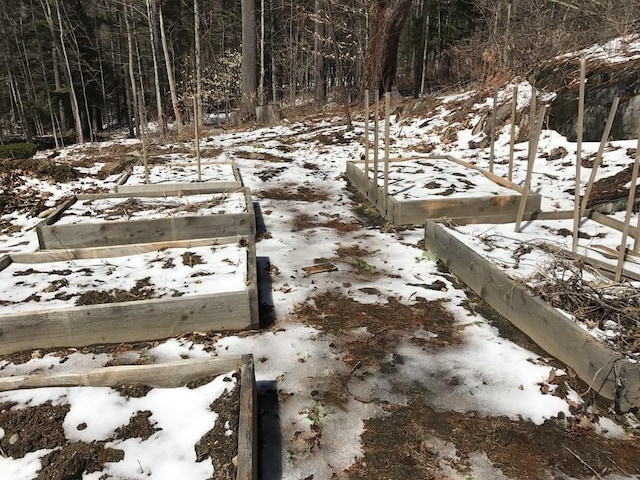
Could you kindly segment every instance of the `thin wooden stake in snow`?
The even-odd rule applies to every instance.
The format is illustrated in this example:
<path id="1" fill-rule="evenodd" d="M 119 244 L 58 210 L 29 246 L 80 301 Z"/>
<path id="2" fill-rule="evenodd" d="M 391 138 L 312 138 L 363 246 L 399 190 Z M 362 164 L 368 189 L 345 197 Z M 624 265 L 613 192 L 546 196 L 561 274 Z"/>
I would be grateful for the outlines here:
<path id="1" fill-rule="evenodd" d="M 638 218 L 638 219 L 636 224 L 636 235 L 634 241 L 633 253 L 637 255 L 639 251 L 640 243 L 640 237 L 637 233 L 639 231 L 640 223 L 640 212 Z M 640 161 L 640 129 L 639 127 L 638 136 L 638 141 L 636 151 L 636 166 Z M 632 188 L 635 195 L 635 189 L 637 188 L 633 184 Z M 633 205 L 630 206 L 633 208 Z"/>
<path id="2" fill-rule="evenodd" d="M 530 142 L 529 149 L 529 153 L 527 171 L 525 181 L 521 195 L 520 203 L 515 226 L 515 232 L 520 232 L 521 224 L 523 218 L 528 194 L 530 189 L 532 172 L 537 154 L 537 149 L 544 119 L 546 114 L 546 105 L 543 105 L 540 110 L 539 116 L 534 128 L 534 133 Z"/>
<path id="3" fill-rule="evenodd" d="M 635 195 L 639 169 L 640 169 L 640 132 L 639 134 L 635 160 L 632 175 L 624 224 L 617 266 L 614 278 L 616 282 L 620 282 L 621 278 L 626 250 L 626 244 L 629 233 L 631 217 L 635 200 Z M 637 238 L 633 249 L 637 248 Z"/>
<path id="4" fill-rule="evenodd" d="M 531 84 L 531 92 L 529 118 L 529 145 L 528 149 L 527 158 L 530 158 L 531 154 L 531 143 L 534 137 L 536 108 L 536 90 L 535 85 Z"/>
<path id="5" fill-rule="evenodd" d="M 147 184 L 149 183 L 149 177 L 148 154 L 147 148 L 146 129 L 146 116 L 143 105 L 143 100 L 138 102 L 138 117 L 139 119 L 138 124 L 139 132 L 142 142 L 143 157 L 144 173 L 144 183 Z"/>
<path id="6" fill-rule="evenodd" d="M 365 169 L 364 167 L 365 175 L 365 193 L 367 197 L 369 193 L 369 113 L 370 115 L 369 106 L 369 90 L 365 88 L 364 97 L 364 141 Z"/>
<path id="7" fill-rule="evenodd" d="M 373 195 L 374 203 L 376 203 L 378 196 L 378 169 L 379 163 L 378 159 L 379 155 L 379 94 L 377 89 L 375 94 L 374 109 L 374 141 L 373 164 Z"/>
<path id="8" fill-rule="evenodd" d="M 577 129 L 576 162 L 576 173 L 575 184 L 574 207 L 573 237 L 572 246 L 572 252 L 576 253 L 577 249 L 580 219 L 580 195 L 581 173 L 582 149 L 583 128 L 584 120 L 584 107 L 585 85 L 586 61 L 583 55 L 580 61 L 580 83 L 579 92 Z"/>
<path id="9" fill-rule="evenodd" d="M 601 140 L 599 147 L 591 172 L 581 204 L 580 217 L 583 217 L 585 213 L 587 204 L 590 196 L 597 171 L 600 165 L 604 151 L 605 146 L 608 139 L 618 106 L 620 98 L 617 96 L 614 98 Z"/>
<path id="10" fill-rule="evenodd" d="M 512 181 L 513 171 L 514 150 L 515 138 L 515 128 L 517 108 L 518 84 L 515 84 L 513 90 L 512 96 L 511 115 L 510 138 L 509 164 L 508 167 L 508 180 Z"/>
<path id="11" fill-rule="evenodd" d="M 200 182 L 202 181 L 201 168 L 201 164 L 199 130 L 199 115 L 198 102 L 197 95 L 194 95 L 193 108 L 194 106 L 194 140 L 195 148 L 197 163 L 197 181 Z"/>
<path id="12" fill-rule="evenodd" d="M 384 139 L 385 143 L 384 160 L 384 197 L 385 211 L 388 204 L 389 176 L 390 131 L 390 120 L 391 98 L 391 92 L 385 92 L 385 129 L 384 133 L 385 137 Z"/>
<path id="13" fill-rule="evenodd" d="M 490 145 L 489 168 L 489 172 L 493 173 L 494 166 L 495 148 L 496 119 L 497 115 L 497 109 L 498 89 L 494 87 L 493 106 L 490 134 Z"/>

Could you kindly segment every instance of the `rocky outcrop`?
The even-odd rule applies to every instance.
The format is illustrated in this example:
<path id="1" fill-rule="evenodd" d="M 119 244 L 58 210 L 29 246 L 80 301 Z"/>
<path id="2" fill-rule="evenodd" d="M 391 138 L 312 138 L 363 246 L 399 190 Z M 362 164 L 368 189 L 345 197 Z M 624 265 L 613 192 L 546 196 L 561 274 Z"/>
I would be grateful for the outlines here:
<path id="1" fill-rule="evenodd" d="M 640 125 L 640 59 L 625 62 L 613 63 L 602 61 L 587 63 L 585 94 L 585 108 L 583 141 L 600 141 L 612 102 L 616 95 L 620 97 L 620 101 L 609 139 L 616 140 L 637 138 L 638 129 Z M 576 131 L 579 89 L 579 58 L 566 58 L 561 60 L 556 59 L 553 63 L 542 67 L 534 76 L 537 87 L 558 93 L 550 105 L 549 128 L 556 130 L 572 141 L 576 141 Z"/>

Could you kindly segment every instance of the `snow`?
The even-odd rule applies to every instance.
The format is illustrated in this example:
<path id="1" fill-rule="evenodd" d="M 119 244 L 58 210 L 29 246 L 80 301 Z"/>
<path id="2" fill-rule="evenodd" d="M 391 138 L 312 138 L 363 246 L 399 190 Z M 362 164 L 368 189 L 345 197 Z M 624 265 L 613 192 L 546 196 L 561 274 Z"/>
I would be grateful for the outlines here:
<path id="1" fill-rule="evenodd" d="M 247 267 L 247 249 L 238 245 L 214 245 L 208 246 L 177 248 L 167 248 L 146 253 L 122 255 L 105 259 L 78 259 L 32 264 L 13 262 L 0 272 L 0 281 L 6 288 L 0 295 L 0 301 L 3 305 L 2 314 L 72 307 L 79 295 L 95 290 L 110 290 L 119 289 L 128 291 L 136 286 L 138 282 L 148 280 L 154 298 L 166 298 L 181 295 L 201 295 L 246 289 Z M 192 264 L 184 255 L 199 256 L 202 262 Z"/>
<path id="2" fill-rule="evenodd" d="M 40 405 L 50 401 L 54 405 L 69 405 L 70 410 L 65 417 L 63 424 L 66 438 L 71 441 L 105 441 L 105 447 L 124 450 L 124 459 L 117 462 L 106 462 L 103 470 L 83 475 L 84 480 L 96 480 L 106 475 L 118 478 L 137 478 L 142 472 L 157 480 L 172 480 L 176 478 L 205 479 L 213 475 L 213 467 L 210 461 L 197 462 L 194 444 L 219 421 L 219 415 L 210 409 L 211 403 L 225 393 L 237 388 L 237 378 L 230 372 L 218 376 L 205 385 L 192 389 L 186 387 L 170 388 L 154 388 L 146 396 L 138 398 L 125 398 L 115 390 L 107 387 L 84 387 L 44 388 L 14 391 L 0 394 L 0 402 L 17 402 L 13 409 Z M 39 459 L 50 451 L 40 450 L 19 459 L 0 457 L 0 470 L 5 478 L 19 478 L 25 480 L 36 478 L 36 473 L 41 467 Z M 157 431 L 147 439 L 133 438 L 122 440 L 114 440 L 116 429 L 129 423 L 129 419 L 138 412 L 151 411 L 149 420 Z M 80 424 L 87 424 L 85 429 L 77 429 Z"/>
<path id="3" fill-rule="evenodd" d="M 332 382 L 351 374 L 343 353 L 335 347 L 337 336 L 297 322 L 295 308 L 320 293 L 337 292 L 362 303 L 384 304 L 390 296 L 405 304 L 414 304 L 417 297 L 443 301 L 461 333 L 461 343 L 440 349 L 426 349 L 410 342 L 410 338 L 432 338 L 434 334 L 423 328 L 399 333 L 399 346 L 389 353 L 403 357 L 393 380 L 403 385 L 421 384 L 426 402 L 434 408 L 542 423 L 561 414 L 570 416 L 569 402 L 580 402 L 578 394 L 571 391 L 567 400 L 543 393 L 540 388 L 553 370 L 546 360 L 502 337 L 489 321 L 461 306 L 467 295 L 439 273 L 433 260 L 417 246 L 423 238 L 422 227 L 396 231 L 370 227 L 344 232 L 322 225 L 330 219 L 356 223 L 353 198 L 347 192 L 344 177 L 346 161 L 361 162 L 363 125 L 360 117 L 354 133 L 342 136 L 336 119 L 329 118 L 311 123 L 293 122 L 280 126 L 226 132 L 205 139 L 203 146 L 225 150 L 215 161 L 234 158 L 261 211 L 267 235 L 256 244 L 261 270 L 276 266 L 266 290 L 268 302 L 274 306 L 276 323 L 261 330 L 235 335 L 220 335 L 171 339 L 151 347 L 113 355 L 73 353 L 64 361 L 55 355 L 37 356 L 24 364 L 0 363 L 0 374 L 5 376 L 40 371 L 68 371 L 119 362 L 147 359 L 158 362 L 180 359 L 253 353 L 262 409 L 261 426 L 263 434 L 261 478 L 313 478 L 317 480 L 344 478 L 344 470 L 363 456 L 361 437 L 366 419 L 386 414 L 383 404 L 406 405 L 411 400 L 377 369 L 364 367 L 363 381 L 352 386 L 354 395 L 339 404 L 325 403 L 311 393 L 328 391 Z M 571 220 L 524 222 L 522 232 L 516 235 L 513 225 L 474 225 L 456 228 L 452 233 L 496 264 L 526 280 L 539 272 L 545 259 L 537 250 L 522 256 L 516 269 L 512 250 L 523 243 L 549 239 L 568 248 L 571 239 L 550 232 L 572 228 Z M 474 97 L 474 91 L 442 99 L 444 106 L 426 123 L 424 118 L 393 121 L 390 127 L 397 155 L 409 158 L 415 145 L 426 140 L 435 144 L 433 155 L 450 154 L 487 170 L 489 162 L 489 149 L 469 149 L 469 141 L 484 138 L 471 133 L 481 110 L 492 104 L 492 96 L 476 104 L 467 129 L 460 126 L 455 141 L 446 144 L 441 136 L 454 102 Z M 543 211 L 572 210 L 576 146 L 555 132 L 544 130 L 533 167 L 532 190 L 543 196 Z M 636 145 L 636 141 L 615 141 L 608 144 L 596 179 L 611 175 L 634 160 L 625 152 Z M 0 238 L 1 251 L 27 251 L 35 248 L 34 219 L 22 215 L 14 220 L 24 227 L 20 233 Z M 620 239 L 619 233 L 588 220 L 580 228 L 593 238 L 580 239 L 580 251 L 586 251 L 596 243 L 614 247 Z M 133 454 L 155 478 L 194 478 L 182 471 L 172 477 L 162 455 L 152 457 L 143 447 Z M 368 250 L 364 260 L 379 273 L 374 280 L 335 254 L 338 248 L 357 245 Z M 270 198 L 269 189 L 298 186 L 328 194 L 325 200 L 295 201 Z M 76 404 L 100 405 L 115 418 L 132 411 L 130 405 L 114 406 L 115 395 L 100 394 L 85 401 L 67 391 L 66 395 Z M 152 167 L 152 183 L 195 180 L 193 165 L 177 172 L 169 164 Z M 201 409 L 200 397 L 189 400 L 178 390 L 171 394 L 179 397 L 162 404 L 152 396 L 159 420 L 172 427 L 172 400 Z M 509 143 L 508 129 L 502 130 L 495 146 L 495 173 L 506 178 Z M 470 459 L 475 478 L 503 478 L 481 452 Z M 216 270 L 212 283 L 190 284 L 189 295 L 229 288 L 231 280 Z M 528 143 L 516 144 L 513 182 L 524 184 Z M 187 445 L 212 418 L 211 412 L 198 413 L 182 430 Z M 228 164 L 202 166 L 205 180 L 233 180 Z M 41 183 L 42 188 L 51 190 L 51 206 L 71 191 L 82 190 L 81 181 L 60 186 Z M 317 261 L 334 261 L 338 271 L 307 276 L 302 269 Z M 150 274 L 149 256 L 126 262 L 115 269 Z M 437 438 L 452 464 L 442 470 L 452 478 L 466 478 L 455 471 L 455 446 Z M 624 430 L 611 419 L 601 418 L 596 429 L 604 435 L 624 436 Z M 159 274 L 168 292 L 185 282 L 192 269 L 184 269 L 183 276 Z M 110 288 L 129 288 L 135 277 L 124 275 L 120 278 L 101 276 Z M 528 108 L 532 91 L 526 82 L 518 85 L 518 109 Z M 37 469 L 37 454 L 26 457 L 19 467 L 25 479 Z M 3 291 L 13 301 L 24 299 L 35 290 L 22 286 Z M 548 161 L 542 155 L 561 145 L 569 153 L 563 158 Z M 287 159 L 287 163 L 252 159 L 250 153 L 268 153 Z M 372 334 L 363 328 L 343 332 L 349 339 L 366 338 Z M 316 223 L 308 229 L 296 229 L 295 220 L 304 215 Z M 310 427 L 317 423 L 322 431 L 320 447 L 310 449 L 308 444 L 318 441 Z M 79 410 L 70 425 L 93 419 L 89 411 Z M 583 159 L 596 153 L 598 143 L 583 143 Z M 81 146 L 63 149 L 63 159 L 82 154 Z M 428 290 L 418 284 L 443 281 L 445 290 Z M 440 173 L 423 164 L 422 183 Z M 97 424 L 92 434 L 105 436 L 110 426 Z M 581 189 L 585 187 L 591 168 L 582 168 Z M 501 91 L 499 98 L 508 100 L 513 84 Z M 0 472 L 8 471 L 9 460 L 0 457 Z M 265 181 L 261 175 L 272 169 L 277 172 Z M 142 182 L 139 168 L 130 182 Z M 36 275 L 28 277 L 30 282 L 47 282 Z M 359 289 L 374 286 L 378 293 L 364 292 Z M 110 269 L 92 260 L 89 267 Z M 344 142 L 326 141 L 339 134 Z M 1 279 L 15 286 L 15 277 Z M 165 451 L 181 448 L 167 443 Z M 245 272 L 239 264 L 228 269 Z M 232 264 L 242 260 L 233 253 Z"/>

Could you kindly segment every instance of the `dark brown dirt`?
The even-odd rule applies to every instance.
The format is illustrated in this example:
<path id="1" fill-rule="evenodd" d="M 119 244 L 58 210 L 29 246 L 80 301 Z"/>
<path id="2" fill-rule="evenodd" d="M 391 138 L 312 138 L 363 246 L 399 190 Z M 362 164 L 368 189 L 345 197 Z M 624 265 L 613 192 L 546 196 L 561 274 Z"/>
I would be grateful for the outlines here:
<path id="1" fill-rule="evenodd" d="M 71 442 L 66 439 L 63 426 L 64 419 L 70 408 L 69 405 L 54 406 L 48 403 L 39 406 L 15 408 L 13 404 L 5 403 L 0 406 L 0 426 L 4 431 L 4 435 L 0 440 L 0 448 L 3 455 L 14 458 L 22 458 L 28 453 L 43 449 L 54 449 L 50 453 L 42 457 L 42 468 L 38 473 L 36 480 L 74 480 L 80 478 L 85 474 L 101 470 L 105 462 L 118 462 L 124 458 L 124 451 L 105 447 L 105 442 Z M 219 421 L 195 446 L 198 461 L 214 459 L 215 473 L 210 480 L 235 480 L 239 417 L 239 402 L 240 388 L 238 384 L 234 390 L 212 403 L 210 409 L 220 414 Z M 147 439 L 159 430 L 152 423 L 152 411 L 139 411 L 131 417 L 129 423 L 116 429 L 114 439 L 123 440 L 131 438 Z M 138 384 L 113 387 L 120 393 L 129 397 L 141 397 L 147 394 L 151 387 Z M 205 384 L 213 378 L 208 377 L 196 383 Z M 86 424 L 79 424 L 78 431 L 86 428 Z"/>
<path id="2" fill-rule="evenodd" d="M 114 289 L 106 291 L 92 290 L 81 294 L 76 301 L 77 306 L 136 301 L 145 300 L 154 298 L 155 292 L 148 278 L 138 280 L 133 288 L 129 290 L 118 289 Z"/>
<path id="3" fill-rule="evenodd" d="M 65 163 L 61 163 L 48 159 L 27 159 L 23 160 L 3 159 L 0 162 L 0 172 L 5 173 L 18 172 L 25 173 L 36 178 L 56 182 L 67 182 L 79 179 L 79 172 L 73 167 Z"/>
<path id="4" fill-rule="evenodd" d="M 260 197 L 278 200 L 286 200 L 308 202 L 314 202 L 325 201 L 329 199 L 328 192 L 320 191 L 304 186 L 284 186 L 260 191 L 257 193 Z"/>
<path id="5" fill-rule="evenodd" d="M 607 439 L 590 431 L 571 431 L 562 420 L 550 420 L 539 426 L 526 421 L 515 421 L 502 417 L 483 417 L 471 414 L 466 415 L 454 412 L 440 412 L 422 403 L 416 394 L 417 400 L 410 405 L 388 407 L 388 416 L 365 421 L 365 431 L 363 438 L 365 449 L 365 456 L 348 471 L 351 480 L 377 478 L 394 479 L 419 478 L 435 480 L 446 478 L 438 475 L 438 464 L 443 458 L 436 448 L 434 438 L 454 443 L 459 460 L 455 462 L 459 468 L 467 463 L 470 455 L 475 452 L 484 452 L 497 469 L 514 480 L 535 480 L 544 478 L 547 471 L 579 478 L 592 478 L 593 472 L 586 467 L 584 462 L 602 475 L 613 473 L 628 475 L 640 473 L 640 447 L 637 442 Z"/>
<path id="6" fill-rule="evenodd" d="M 213 428 L 204 435 L 195 446 L 197 462 L 203 461 L 210 457 L 214 467 L 214 474 L 210 480 L 230 480 L 236 478 L 238 445 L 239 411 L 240 388 L 238 384 L 232 392 L 223 395 L 211 404 L 210 409 L 220 414 L 219 420 L 224 419 L 226 421 L 218 421 Z M 228 436 L 226 432 L 232 432 Z"/>
<path id="7" fill-rule="evenodd" d="M 338 347 L 345 350 L 345 362 L 351 366 L 359 364 L 380 368 L 384 364 L 389 362 L 389 358 L 393 353 L 397 344 L 399 331 L 414 331 L 420 327 L 438 336 L 429 340 L 413 339 L 417 343 L 434 348 L 457 344 L 459 340 L 454 318 L 446 309 L 442 302 L 429 302 L 420 298 L 415 305 L 405 305 L 392 298 L 388 298 L 386 304 L 361 304 L 338 293 L 328 292 L 315 297 L 313 308 L 309 302 L 297 307 L 296 313 L 302 321 L 325 332 L 334 334 L 340 339 Z M 372 336 L 363 338 L 359 337 L 354 339 L 345 335 L 348 331 L 364 326 Z"/>
<path id="8" fill-rule="evenodd" d="M 629 192 L 629 188 L 625 186 L 630 183 L 632 178 L 633 165 L 629 165 L 614 175 L 600 179 L 593 184 L 592 191 L 587 206 L 589 208 L 605 203 L 628 198 Z M 636 198 L 640 198 L 640 186 L 636 186 Z"/>

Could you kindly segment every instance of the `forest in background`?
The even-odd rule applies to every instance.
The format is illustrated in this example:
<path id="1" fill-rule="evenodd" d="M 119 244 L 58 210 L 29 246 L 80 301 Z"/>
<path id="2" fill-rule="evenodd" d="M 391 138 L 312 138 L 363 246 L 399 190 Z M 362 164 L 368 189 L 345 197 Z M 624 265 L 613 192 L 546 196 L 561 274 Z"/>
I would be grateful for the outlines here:
<path id="1" fill-rule="evenodd" d="M 529 76 L 546 59 L 563 52 L 640 31 L 640 0 L 601 0 L 265 0 L 18 0 L 0 2 L 0 76 L 3 87 L 0 91 L 0 137 L 19 135 L 29 139 L 53 133 L 56 141 L 68 135 L 80 142 L 98 139 L 105 128 L 128 127 L 131 135 L 138 135 L 138 119 L 157 121 L 161 131 L 169 120 L 180 126 L 191 123 L 196 110 L 200 119 L 238 109 L 248 88 L 256 92 L 252 104 L 309 105 L 320 107 L 329 101 L 357 100 L 361 95 L 375 50 L 385 49 L 393 58 L 393 87 L 405 96 L 417 96 L 471 84 L 498 84 L 516 76 Z M 378 29 L 388 21 L 387 29 Z"/>

